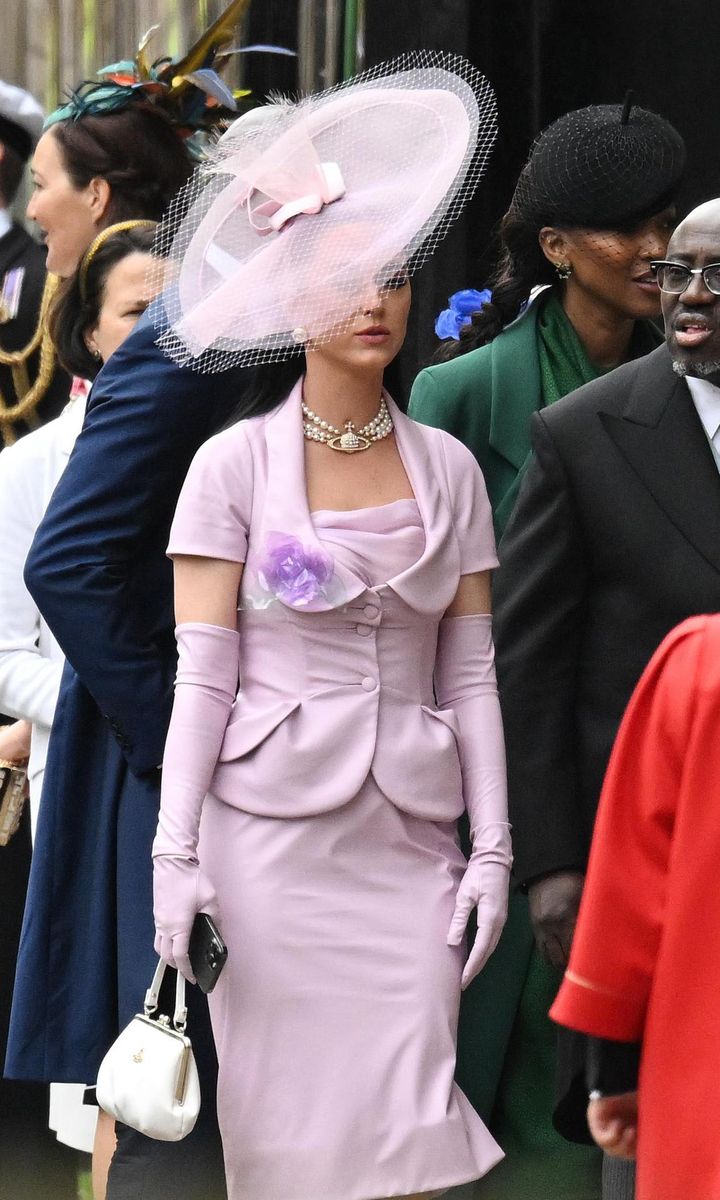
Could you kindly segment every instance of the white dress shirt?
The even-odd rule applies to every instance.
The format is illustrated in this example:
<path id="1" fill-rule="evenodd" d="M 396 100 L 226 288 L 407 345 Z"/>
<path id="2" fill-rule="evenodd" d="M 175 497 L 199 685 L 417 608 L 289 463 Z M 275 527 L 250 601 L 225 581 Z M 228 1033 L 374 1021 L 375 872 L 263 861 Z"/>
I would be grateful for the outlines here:
<path id="1" fill-rule="evenodd" d="M 720 471 L 720 388 L 705 378 L 686 376 L 686 380 L 697 412 L 711 447 L 718 471 Z"/>

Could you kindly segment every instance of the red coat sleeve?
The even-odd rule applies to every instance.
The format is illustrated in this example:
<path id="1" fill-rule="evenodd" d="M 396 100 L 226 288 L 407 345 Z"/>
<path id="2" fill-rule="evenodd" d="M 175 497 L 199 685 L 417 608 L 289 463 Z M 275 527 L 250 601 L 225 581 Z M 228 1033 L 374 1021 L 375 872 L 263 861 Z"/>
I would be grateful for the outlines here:
<path id="1" fill-rule="evenodd" d="M 643 674 L 623 719 L 610 761 L 599 806 L 584 892 L 567 972 L 550 1015 L 557 1022 L 591 1035 L 623 1041 L 640 1041 L 663 922 L 669 858 L 684 758 L 694 717 L 697 673 L 708 617 L 688 619 L 665 639 Z"/>

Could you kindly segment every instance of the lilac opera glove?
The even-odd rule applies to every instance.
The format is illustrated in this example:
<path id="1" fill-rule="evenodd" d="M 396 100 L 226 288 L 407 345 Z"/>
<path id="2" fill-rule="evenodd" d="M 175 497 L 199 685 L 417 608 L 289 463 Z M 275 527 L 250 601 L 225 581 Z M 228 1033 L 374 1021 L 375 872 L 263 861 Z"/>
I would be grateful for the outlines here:
<path id="1" fill-rule="evenodd" d="M 466 987 L 481 970 L 497 945 L 507 916 L 509 874 L 512 863 L 510 828 L 507 818 L 507 792 L 503 730 L 496 681 L 491 616 L 486 614 L 443 618 L 440 625 L 435 673 L 435 690 L 439 709 L 453 709 L 459 729 L 458 744 L 462 771 L 464 799 L 470 822 L 472 853 L 458 891 L 455 909 L 447 939 L 449 945 L 459 945 L 464 937 L 469 916 L 473 908 L 477 908 L 477 934 L 462 975 L 462 988 Z"/>
<path id="2" fill-rule="evenodd" d="M 153 846 L 154 882 L 155 951 L 171 966 L 176 966 L 189 981 L 194 982 L 187 954 L 192 923 L 197 911 L 217 912 L 214 890 L 200 869 L 196 853 L 202 804 L 210 786 L 239 681 L 239 635 L 236 631 L 199 623 L 183 623 L 176 628 L 179 656 L 173 710 L 165 749 L 158 828 Z"/>
<path id="3" fill-rule="evenodd" d="M 190 860 L 161 855 L 153 858 L 154 910 L 156 933 L 154 950 L 169 965 L 178 969 L 188 981 L 195 983 L 188 956 L 188 948 L 191 928 L 196 914 L 201 911 L 217 918 L 217 901 L 213 887 L 200 870 L 198 865 Z"/>

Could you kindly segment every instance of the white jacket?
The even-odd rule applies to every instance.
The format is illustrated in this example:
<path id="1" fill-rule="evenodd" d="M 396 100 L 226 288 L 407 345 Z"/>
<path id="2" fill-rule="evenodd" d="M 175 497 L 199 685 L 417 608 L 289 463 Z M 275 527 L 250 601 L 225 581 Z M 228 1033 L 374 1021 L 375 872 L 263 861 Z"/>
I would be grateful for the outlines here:
<path id="1" fill-rule="evenodd" d="M 79 398 L 68 404 L 59 417 L 0 452 L 0 712 L 12 717 L 30 720 L 33 724 L 32 747 L 28 771 L 33 832 L 35 827 L 50 730 L 58 694 L 64 658 L 61 650 L 26 589 L 23 580 L 23 567 L 34 536 L 55 487 L 65 467 L 84 418 L 85 400 Z"/>

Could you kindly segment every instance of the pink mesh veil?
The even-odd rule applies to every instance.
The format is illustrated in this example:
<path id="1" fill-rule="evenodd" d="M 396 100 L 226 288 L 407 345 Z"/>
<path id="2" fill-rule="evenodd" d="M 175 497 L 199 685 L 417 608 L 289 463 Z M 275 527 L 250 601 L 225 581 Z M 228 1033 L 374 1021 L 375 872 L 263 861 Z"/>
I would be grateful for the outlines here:
<path id="1" fill-rule="evenodd" d="M 302 344 L 317 344 L 349 328 L 370 289 L 383 289 L 400 270 L 413 272 L 427 260 L 474 190 L 485 169 L 497 130 L 495 97 L 488 82 L 468 61 L 452 55 L 421 53 L 401 57 L 327 91 L 293 103 L 280 101 L 234 123 L 174 202 L 158 233 L 157 254 L 170 260 L 169 285 L 154 312 L 161 348 L 176 360 L 209 372 L 281 359 Z"/>

